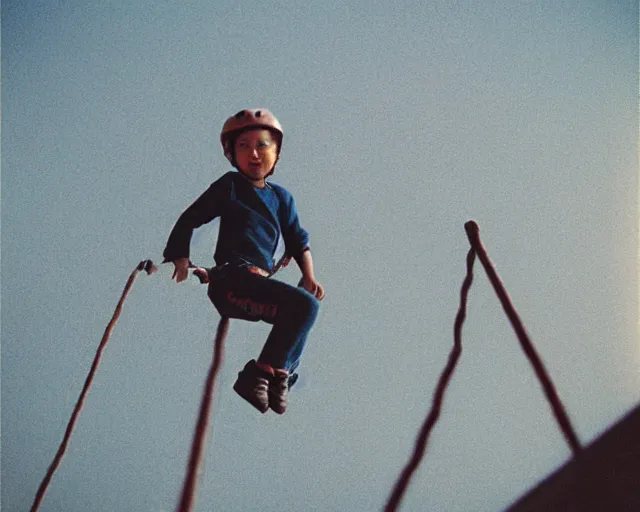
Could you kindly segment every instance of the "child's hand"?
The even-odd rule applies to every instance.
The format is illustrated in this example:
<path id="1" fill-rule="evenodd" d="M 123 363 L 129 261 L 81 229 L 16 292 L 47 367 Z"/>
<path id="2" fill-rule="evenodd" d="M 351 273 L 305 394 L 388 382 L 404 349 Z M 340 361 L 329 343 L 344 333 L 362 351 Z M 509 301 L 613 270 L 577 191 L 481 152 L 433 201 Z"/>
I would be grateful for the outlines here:
<path id="1" fill-rule="evenodd" d="M 303 288 L 313 295 L 319 300 L 322 300 L 325 294 L 324 290 L 321 284 L 313 277 L 303 277 L 302 284 Z"/>
<path id="2" fill-rule="evenodd" d="M 173 261 L 175 268 L 172 277 L 178 283 L 185 281 L 188 277 L 189 259 L 187 258 L 179 258 Z"/>

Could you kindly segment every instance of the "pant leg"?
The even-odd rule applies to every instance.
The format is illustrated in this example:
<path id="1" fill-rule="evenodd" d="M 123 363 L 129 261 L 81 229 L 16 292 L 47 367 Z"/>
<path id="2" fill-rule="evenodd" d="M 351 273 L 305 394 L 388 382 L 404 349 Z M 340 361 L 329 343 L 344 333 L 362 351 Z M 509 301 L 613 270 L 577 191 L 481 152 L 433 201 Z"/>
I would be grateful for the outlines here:
<path id="1" fill-rule="evenodd" d="M 211 300 L 221 315 L 255 321 L 261 320 L 274 325 L 257 360 L 278 368 L 283 368 L 289 371 L 297 367 L 310 330 L 316 320 L 320 302 L 312 295 L 302 288 L 297 288 L 276 280 L 262 277 L 241 268 L 230 268 L 223 271 L 211 280 L 208 293 Z"/>
<path id="2" fill-rule="evenodd" d="M 319 301 L 312 295 L 302 288 L 297 288 L 283 283 L 287 288 L 287 301 L 278 312 L 278 316 L 261 352 L 259 360 L 265 362 L 277 368 L 282 368 L 290 372 L 297 368 L 303 351 L 306 345 L 308 335 L 317 317 L 319 309 Z"/>

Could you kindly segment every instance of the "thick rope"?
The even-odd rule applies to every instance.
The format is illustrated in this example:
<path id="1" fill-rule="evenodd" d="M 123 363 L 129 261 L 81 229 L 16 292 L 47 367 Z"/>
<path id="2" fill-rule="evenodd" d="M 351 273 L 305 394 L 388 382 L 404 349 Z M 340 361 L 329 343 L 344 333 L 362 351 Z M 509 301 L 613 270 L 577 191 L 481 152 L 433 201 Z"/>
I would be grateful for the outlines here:
<path id="1" fill-rule="evenodd" d="M 385 512 L 394 512 L 400 503 L 411 478 L 417 469 L 425 453 L 429 436 L 439 417 L 446 389 L 455 369 L 462 349 L 461 332 L 466 313 L 467 296 L 473 280 L 473 266 L 476 254 L 482 263 L 523 348 L 541 383 L 565 438 L 575 455 L 579 454 L 582 448 L 551 381 L 526 332 L 496 271 L 479 237 L 479 228 L 473 220 L 464 225 L 472 248 L 467 255 L 467 273 L 461 289 L 459 309 L 454 324 L 454 343 L 447 363 L 440 377 L 432 402 L 432 407 L 421 429 L 411 458 L 403 470 L 385 507 Z M 203 455 L 216 378 L 221 366 L 224 355 L 224 344 L 229 326 L 229 319 L 223 316 L 219 323 L 214 344 L 213 360 L 206 380 L 180 503 L 176 512 L 191 512 L 195 501 L 196 487 Z M 143 260 L 131 274 L 101 341 L 89 373 L 58 450 L 37 492 L 31 512 L 38 510 L 53 475 L 65 453 L 70 437 L 100 361 L 102 354 L 112 330 L 121 312 L 123 304 L 138 273 L 144 269 L 149 275 L 158 269 L 150 260 Z M 204 277 L 198 276 L 202 283 Z"/>
<path id="2" fill-rule="evenodd" d="M 533 367 L 537 376 L 540 381 L 561 430 L 571 450 L 576 455 L 581 452 L 582 447 L 560 400 L 554 386 L 543 365 L 512 303 L 510 298 L 499 277 L 479 237 L 479 226 L 473 221 L 469 221 L 464 225 L 468 238 L 479 259 L 484 267 L 487 274 L 515 331 L 521 346 Z"/>
<path id="3" fill-rule="evenodd" d="M 37 491 L 34 502 L 31 508 L 31 512 L 36 512 L 39 508 L 54 473 L 58 467 L 66 451 L 67 446 L 79 414 L 84 404 L 87 394 L 92 383 L 103 352 L 112 331 L 121 313 L 124 301 L 130 290 L 139 272 L 145 270 L 149 275 L 158 269 L 150 260 L 143 260 L 130 275 L 113 315 L 105 330 L 82 390 L 67 426 L 63 439 L 49 468 Z"/>
<path id="4" fill-rule="evenodd" d="M 191 512 L 194 506 L 197 483 L 204 452 L 205 442 L 216 378 L 222 364 L 224 353 L 224 343 L 229 329 L 229 318 L 223 316 L 220 320 L 218 327 L 214 344 L 214 353 L 212 363 L 206 380 L 199 413 L 193 440 L 180 502 L 176 512 Z"/>
<path id="5" fill-rule="evenodd" d="M 475 258 L 475 253 L 472 248 L 467 255 L 467 273 L 462 286 L 460 296 L 460 304 L 454 325 L 454 344 L 449 355 L 448 361 L 440 377 L 433 399 L 431 409 L 420 431 L 412 456 L 399 477 L 385 508 L 385 512 L 395 512 L 400 503 L 411 478 L 417 469 L 425 453 L 429 436 L 439 416 L 446 389 L 451 378 L 462 350 L 461 333 L 464 320 L 466 316 L 466 306 L 468 294 L 473 278 L 473 266 Z"/>
<path id="6" fill-rule="evenodd" d="M 582 447 L 558 396 L 554 386 L 533 346 L 504 286 L 501 281 L 479 237 L 479 227 L 473 220 L 464 224 L 471 247 L 467 257 L 467 275 L 462 285 L 460 306 L 454 326 L 454 346 L 450 354 L 448 362 L 440 378 L 434 397 L 432 407 L 422 427 L 414 448 L 414 453 L 402 472 L 385 507 L 385 512 L 394 512 L 399 505 L 410 480 L 417 469 L 424 455 L 430 433 L 438 418 L 445 391 L 461 352 L 461 329 L 466 313 L 466 304 L 468 292 L 472 282 L 472 270 L 475 254 L 479 258 L 518 337 L 520 344 L 533 367 L 549 401 L 555 416 L 568 444 L 576 457 L 581 453 Z"/>

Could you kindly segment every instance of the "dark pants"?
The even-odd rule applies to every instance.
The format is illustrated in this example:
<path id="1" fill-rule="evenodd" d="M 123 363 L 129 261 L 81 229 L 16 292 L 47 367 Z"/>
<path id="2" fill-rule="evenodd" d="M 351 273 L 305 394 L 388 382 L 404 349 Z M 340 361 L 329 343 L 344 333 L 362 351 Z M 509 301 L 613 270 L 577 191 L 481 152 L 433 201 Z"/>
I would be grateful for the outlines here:
<path id="1" fill-rule="evenodd" d="M 220 314 L 227 317 L 255 321 L 261 320 L 273 325 L 258 360 L 275 368 L 282 368 L 290 372 L 294 371 L 298 366 L 309 332 L 315 321 L 319 310 L 319 301 L 311 294 L 301 287 L 294 287 L 282 282 L 254 274 L 242 267 L 227 266 L 210 271 L 210 282 L 208 290 L 208 296 Z"/>

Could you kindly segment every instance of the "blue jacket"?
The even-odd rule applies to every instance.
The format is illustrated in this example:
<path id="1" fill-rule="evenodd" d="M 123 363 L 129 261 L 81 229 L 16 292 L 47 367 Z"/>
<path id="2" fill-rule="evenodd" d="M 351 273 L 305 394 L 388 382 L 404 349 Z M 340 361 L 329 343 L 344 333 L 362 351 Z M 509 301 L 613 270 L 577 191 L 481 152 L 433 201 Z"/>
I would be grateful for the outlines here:
<path id="1" fill-rule="evenodd" d="M 249 263 L 271 272 L 274 266 L 274 257 L 280 234 L 283 238 L 287 255 L 297 257 L 308 247 L 309 237 L 308 232 L 301 227 L 293 196 L 281 186 L 271 183 L 266 184 L 274 190 L 278 199 L 278 219 L 273 215 L 250 183 L 237 172 L 231 170 L 216 181 L 192 204 L 181 214 L 171 232 L 163 254 L 165 262 L 189 256 L 192 231 L 217 217 L 221 218 L 217 243 L 214 256 L 216 264 L 221 265 L 225 263 L 236 264 Z"/>

